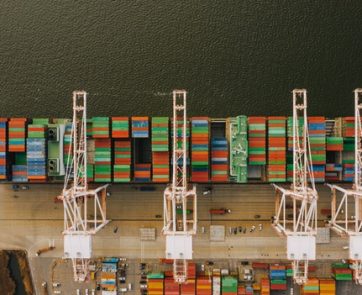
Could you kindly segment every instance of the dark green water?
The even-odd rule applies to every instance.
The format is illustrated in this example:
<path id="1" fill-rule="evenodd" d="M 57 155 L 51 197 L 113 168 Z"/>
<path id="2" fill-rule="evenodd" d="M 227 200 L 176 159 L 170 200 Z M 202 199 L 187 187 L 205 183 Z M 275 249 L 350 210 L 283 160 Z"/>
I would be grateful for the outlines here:
<path id="1" fill-rule="evenodd" d="M 8 267 L 12 278 L 14 281 L 16 286 L 15 293 L 14 295 L 25 295 L 26 293 L 22 279 L 21 274 L 21 272 L 17 258 L 14 252 L 9 252 L 9 263 Z"/>
<path id="2" fill-rule="evenodd" d="M 89 115 L 170 115 L 171 107 L 169 92 L 175 88 L 186 88 L 189 92 L 189 115 L 227 116 L 240 114 L 253 115 L 291 115 L 291 89 L 305 87 L 309 92 L 309 113 L 330 116 L 351 115 L 353 111 L 352 89 L 362 86 L 362 1 L 313 0 L 263 1 L 249 0 L 191 1 L 159 0 L 130 1 L 124 0 L 0 0 L 0 116 L 69 116 L 71 112 L 71 92 L 76 89 L 86 89 L 89 93 Z"/>

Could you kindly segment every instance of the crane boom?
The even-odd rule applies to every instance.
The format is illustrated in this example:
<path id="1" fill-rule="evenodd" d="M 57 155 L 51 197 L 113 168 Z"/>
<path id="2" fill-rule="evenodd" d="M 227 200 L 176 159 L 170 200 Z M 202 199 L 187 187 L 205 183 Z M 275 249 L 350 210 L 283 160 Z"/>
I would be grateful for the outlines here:
<path id="1" fill-rule="evenodd" d="M 362 96 L 362 89 L 354 89 L 355 115 L 355 131 L 354 129 L 355 142 L 354 169 L 355 167 L 354 184 L 351 189 L 346 189 L 336 185 L 329 185 L 332 193 L 331 204 L 331 216 L 330 225 L 333 230 L 342 236 L 347 236 L 349 239 L 349 257 L 353 262 L 354 279 L 357 284 L 362 285 L 362 142 L 361 144 L 362 137 L 361 114 L 362 104 L 361 100 Z"/>
<path id="2" fill-rule="evenodd" d="M 174 259 L 173 272 L 175 281 L 179 283 L 184 283 L 187 279 L 187 260 L 192 260 L 192 236 L 196 234 L 197 224 L 197 202 L 196 187 L 189 189 L 187 182 L 187 161 L 188 157 L 187 148 L 187 126 L 186 103 L 186 90 L 173 90 L 173 119 L 172 124 L 173 128 L 172 179 L 172 183 L 165 188 L 164 195 L 164 222 L 163 233 L 166 237 L 166 259 Z"/>
<path id="3" fill-rule="evenodd" d="M 92 237 L 109 222 L 106 218 L 106 191 L 108 184 L 94 189 L 88 189 L 87 172 L 87 142 L 86 129 L 87 93 L 84 91 L 73 91 L 73 111 L 72 134 L 72 140 L 70 148 L 72 148 L 72 159 L 68 158 L 64 185 L 62 193 L 58 198 L 63 201 L 64 213 L 64 258 L 72 260 L 75 281 L 83 281 L 87 279 L 89 261 L 92 256 Z"/>
<path id="4" fill-rule="evenodd" d="M 316 260 L 316 240 L 315 240 L 317 229 L 317 206 L 318 194 L 315 187 L 310 150 L 307 114 L 307 98 L 305 89 L 294 89 L 293 92 L 293 182 L 290 189 L 283 188 L 274 184 L 276 192 L 276 215 L 273 223 L 276 230 L 283 235 L 287 237 L 287 258 L 292 261 L 294 281 L 299 285 L 306 283 L 308 279 L 308 266 L 309 260 Z M 293 215 L 291 221 L 286 213 L 286 202 L 292 203 Z"/>

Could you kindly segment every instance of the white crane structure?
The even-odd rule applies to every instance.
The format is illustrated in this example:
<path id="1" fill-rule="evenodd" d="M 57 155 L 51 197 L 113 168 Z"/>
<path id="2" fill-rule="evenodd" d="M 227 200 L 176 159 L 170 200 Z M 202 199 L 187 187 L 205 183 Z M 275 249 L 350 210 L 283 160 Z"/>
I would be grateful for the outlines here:
<path id="1" fill-rule="evenodd" d="M 292 261 L 294 282 L 300 285 L 306 283 L 308 279 L 308 261 L 316 259 L 317 207 L 318 194 L 315 187 L 310 150 L 307 115 L 307 91 L 304 89 L 294 89 L 293 92 L 293 182 L 290 189 L 286 189 L 274 184 L 276 191 L 276 215 L 274 218 L 274 227 L 282 235 L 287 237 L 287 258 Z M 287 212 L 288 208 L 292 208 L 292 219 Z"/>
<path id="2" fill-rule="evenodd" d="M 362 105 L 361 101 L 362 95 L 362 89 L 354 89 L 355 111 L 355 161 L 354 167 L 355 171 L 354 180 L 354 186 L 350 189 L 346 189 L 336 185 L 329 185 L 332 191 L 331 208 L 331 216 L 330 225 L 332 229 L 342 236 L 345 236 L 349 238 L 349 259 L 353 260 L 354 279 L 357 284 L 362 285 L 362 146 L 361 142 L 362 138 L 361 113 Z"/>
<path id="3" fill-rule="evenodd" d="M 166 259 L 174 259 L 173 268 L 174 282 L 183 283 L 187 280 L 187 261 L 192 259 L 192 237 L 196 234 L 197 226 L 197 200 L 196 187 L 194 186 L 190 189 L 187 182 L 187 132 L 186 99 L 186 90 L 173 90 L 173 119 L 172 123 L 173 127 L 172 166 L 172 183 L 168 185 L 164 192 L 164 222 L 163 233 L 166 237 Z M 181 128 L 178 127 L 177 121 L 182 122 Z"/>
<path id="4" fill-rule="evenodd" d="M 85 281 L 89 273 L 88 267 L 90 259 L 92 256 L 92 237 L 109 222 L 106 218 L 106 191 L 107 185 L 102 186 L 93 190 L 88 188 L 87 175 L 87 147 L 86 126 L 87 94 L 85 91 L 73 91 L 73 98 L 72 143 L 70 149 L 72 149 L 72 159 L 68 158 L 64 185 L 62 193 L 58 198 L 63 201 L 64 211 L 64 259 L 71 259 L 73 264 L 74 276 L 74 281 Z"/>

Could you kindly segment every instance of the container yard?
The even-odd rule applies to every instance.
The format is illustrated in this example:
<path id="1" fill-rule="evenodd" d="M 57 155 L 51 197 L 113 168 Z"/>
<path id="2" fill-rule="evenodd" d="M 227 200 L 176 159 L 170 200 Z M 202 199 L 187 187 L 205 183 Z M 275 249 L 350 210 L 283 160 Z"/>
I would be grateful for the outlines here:
<path id="1" fill-rule="evenodd" d="M 360 292 L 359 230 L 348 225 L 354 220 L 359 227 L 359 208 L 348 196 L 358 194 L 351 185 L 356 186 L 355 167 L 355 147 L 362 135 L 358 109 L 361 90 L 355 89 L 356 117 L 327 118 L 320 116 L 307 116 L 306 109 L 297 100 L 307 101 L 306 90 L 293 90 L 294 116 L 240 116 L 224 118 L 186 117 L 186 90 L 173 90 L 174 118 L 141 116 L 85 118 L 87 92 L 77 90 L 73 95 L 73 119 L 57 118 L 1 118 L 2 158 L 0 248 L 26 250 L 35 294 L 148 294 L 152 295 L 193 294 L 314 294 L 327 295 Z M 293 189 L 298 185 L 305 186 L 308 198 L 305 207 L 296 207 L 304 191 Z M 352 217 L 340 211 L 349 207 L 357 210 Z M 296 182 L 304 172 L 305 182 Z M 339 191 L 345 195 L 340 201 L 337 196 Z M 288 227 L 301 219 L 303 224 Z M 13 235 L 7 235 L 10 227 Z"/>

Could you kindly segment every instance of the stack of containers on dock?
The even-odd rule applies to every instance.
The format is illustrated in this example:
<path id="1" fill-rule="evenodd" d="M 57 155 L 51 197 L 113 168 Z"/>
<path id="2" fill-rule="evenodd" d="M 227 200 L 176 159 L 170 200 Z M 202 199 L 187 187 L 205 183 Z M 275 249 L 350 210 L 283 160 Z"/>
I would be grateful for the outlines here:
<path id="1" fill-rule="evenodd" d="M 238 183 L 247 183 L 247 168 L 248 150 L 247 127 L 247 116 L 238 116 L 235 118 L 231 118 L 230 121 L 230 174 L 234 180 Z"/>
<path id="2" fill-rule="evenodd" d="M 72 146 L 72 124 L 71 122 L 67 122 L 65 126 L 65 131 L 63 141 L 63 146 L 64 160 L 64 164 L 66 168 L 67 166 L 67 164 L 72 165 L 72 151 L 73 153 Z"/>
<path id="3" fill-rule="evenodd" d="M 319 280 L 316 278 L 308 278 L 308 281 L 303 285 L 301 294 L 304 295 L 318 295 L 320 294 L 319 289 Z"/>
<path id="4" fill-rule="evenodd" d="M 151 164 L 137 164 L 137 162 L 134 166 L 134 181 L 137 182 L 150 182 L 151 180 Z"/>
<path id="5" fill-rule="evenodd" d="M 114 167 L 113 165 L 114 171 L 113 178 L 114 182 L 130 182 L 131 168 L 131 144 L 130 140 L 115 140 L 114 143 Z"/>
<path id="6" fill-rule="evenodd" d="M 222 279 L 222 285 L 221 283 L 222 291 L 222 295 L 237 295 L 238 289 L 238 282 L 236 278 L 231 276 L 224 276 Z"/>
<path id="7" fill-rule="evenodd" d="M 164 274 L 160 273 L 151 273 L 147 275 L 147 294 L 150 295 L 164 295 Z"/>
<path id="8" fill-rule="evenodd" d="M 191 120 L 191 181 L 196 182 L 207 182 L 209 179 L 209 119 L 206 117 L 193 117 Z"/>
<path id="9" fill-rule="evenodd" d="M 183 295 L 195 295 L 196 293 L 196 282 L 195 278 L 188 278 L 186 282 L 183 284 L 181 284 L 181 290 L 180 294 Z"/>
<path id="10" fill-rule="evenodd" d="M 309 117 L 308 120 L 309 135 L 309 139 L 311 151 L 312 165 L 314 176 L 315 182 L 324 182 L 325 180 L 326 151 L 326 126 L 325 117 Z"/>
<path id="11" fill-rule="evenodd" d="M 117 284 L 116 279 L 117 269 L 117 265 L 118 259 L 114 258 L 112 258 L 105 260 L 102 264 L 101 282 L 102 294 L 103 295 L 116 295 L 117 293 Z"/>
<path id="12" fill-rule="evenodd" d="M 240 295 L 246 295 L 246 287 L 242 285 L 240 285 L 238 286 L 238 290 L 237 294 Z"/>
<path id="13" fill-rule="evenodd" d="M 0 180 L 6 180 L 7 178 L 7 160 L 6 162 L 7 154 L 6 150 L 7 134 L 7 119 L 5 118 L 0 118 Z"/>
<path id="14" fill-rule="evenodd" d="M 336 281 L 351 281 L 353 278 L 353 273 L 352 269 L 349 268 L 349 264 L 347 263 L 333 263 L 332 266 L 332 274 Z"/>
<path id="15" fill-rule="evenodd" d="M 199 277 L 197 278 L 196 289 L 196 294 L 199 295 L 211 295 L 212 293 L 212 287 L 211 278 L 203 276 L 204 277 Z"/>
<path id="16" fill-rule="evenodd" d="M 179 295 L 180 293 L 180 285 L 177 283 L 175 281 L 173 277 L 166 277 L 164 281 L 164 294 L 167 295 Z"/>
<path id="17" fill-rule="evenodd" d="M 127 117 L 112 117 L 112 138 L 129 138 L 129 118 Z"/>
<path id="18" fill-rule="evenodd" d="M 111 157 L 111 139 L 105 139 L 107 138 L 101 139 L 95 139 L 95 166 L 94 181 L 97 182 L 111 182 L 112 178 Z"/>
<path id="19" fill-rule="evenodd" d="M 153 117 L 152 120 L 151 134 L 152 134 L 152 166 L 153 182 L 168 182 L 169 180 L 169 121 L 168 117 Z"/>
<path id="20" fill-rule="evenodd" d="M 286 182 L 286 117 L 268 117 L 268 181 L 273 182 Z"/>
<path id="21" fill-rule="evenodd" d="M 147 117 L 133 117 L 131 118 L 132 122 L 132 137 L 135 138 L 148 138 L 149 136 L 149 118 Z"/>
<path id="22" fill-rule="evenodd" d="M 47 162 L 46 147 L 46 142 L 45 138 L 27 138 L 27 155 L 26 153 L 27 160 L 27 170 L 28 180 L 37 182 L 42 181 L 46 181 L 47 177 L 46 162 Z"/>
<path id="23" fill-rule="evenodd" d="M 107 117 L 93 117 L 92 120 L 92 137 L 95 138 L 108 138 L 110 137 L 109 122 L 109 118 Z"/>
<path id="24" fill-rule="evenodd" d="M 286 271 L 286 267 L 282 265 L 270 265 L 270 290 L 287 290 Z"/>
<path id="25" fill-rule="evenodd" d="M 214 268 L 213 272 L 212 283 L 212 294 L 215 295 L 220 295 L 221 293 L 221 274 L 219 269 L 215 270 Z"/>
<path id="26" fill-rule="evenodd" d="M 266 278 L 262 278 L 261 281 L 261 285 L 260 294 L 263 295 L 270 295 L 270 280 Z"/>
<path id="27" fill-rule="evenodd" d="M 319 282 L 319 287 L 320 295 L 335 295 L 336 293 L 336 284 L 335 280 L 331 279 L 320 279 Z"/>
<path id="28" fill-rule="evenodd" d="M 248 128 L 249 146 L 248 150 L 249 154 L 249 165 L 266 165 L 266 117 L 248 117 Z"/>
<path id="29" fill-rule="evenodd" d="M 286 276 L 289 277 L 293 277 L 293 269 L 291 264 L 288 264 L 286 267 Z"/>
<path id="30" fill-rule="evenodd" d="M 11 152 L 25 152 L 26 132 L 26 125 L 27 119 L 25 118 L 11 118 L 8 124 L 9 131 L 8 138 L 8 151 Z"/>
<path id="31" fill-rule="evenodd" d="M 227 139 L 225 138 L 220 138 L 216 137 L 211 139 L 211 180 L 214 182 L 227 182 L 228 180 L 228 148 Z"/>

